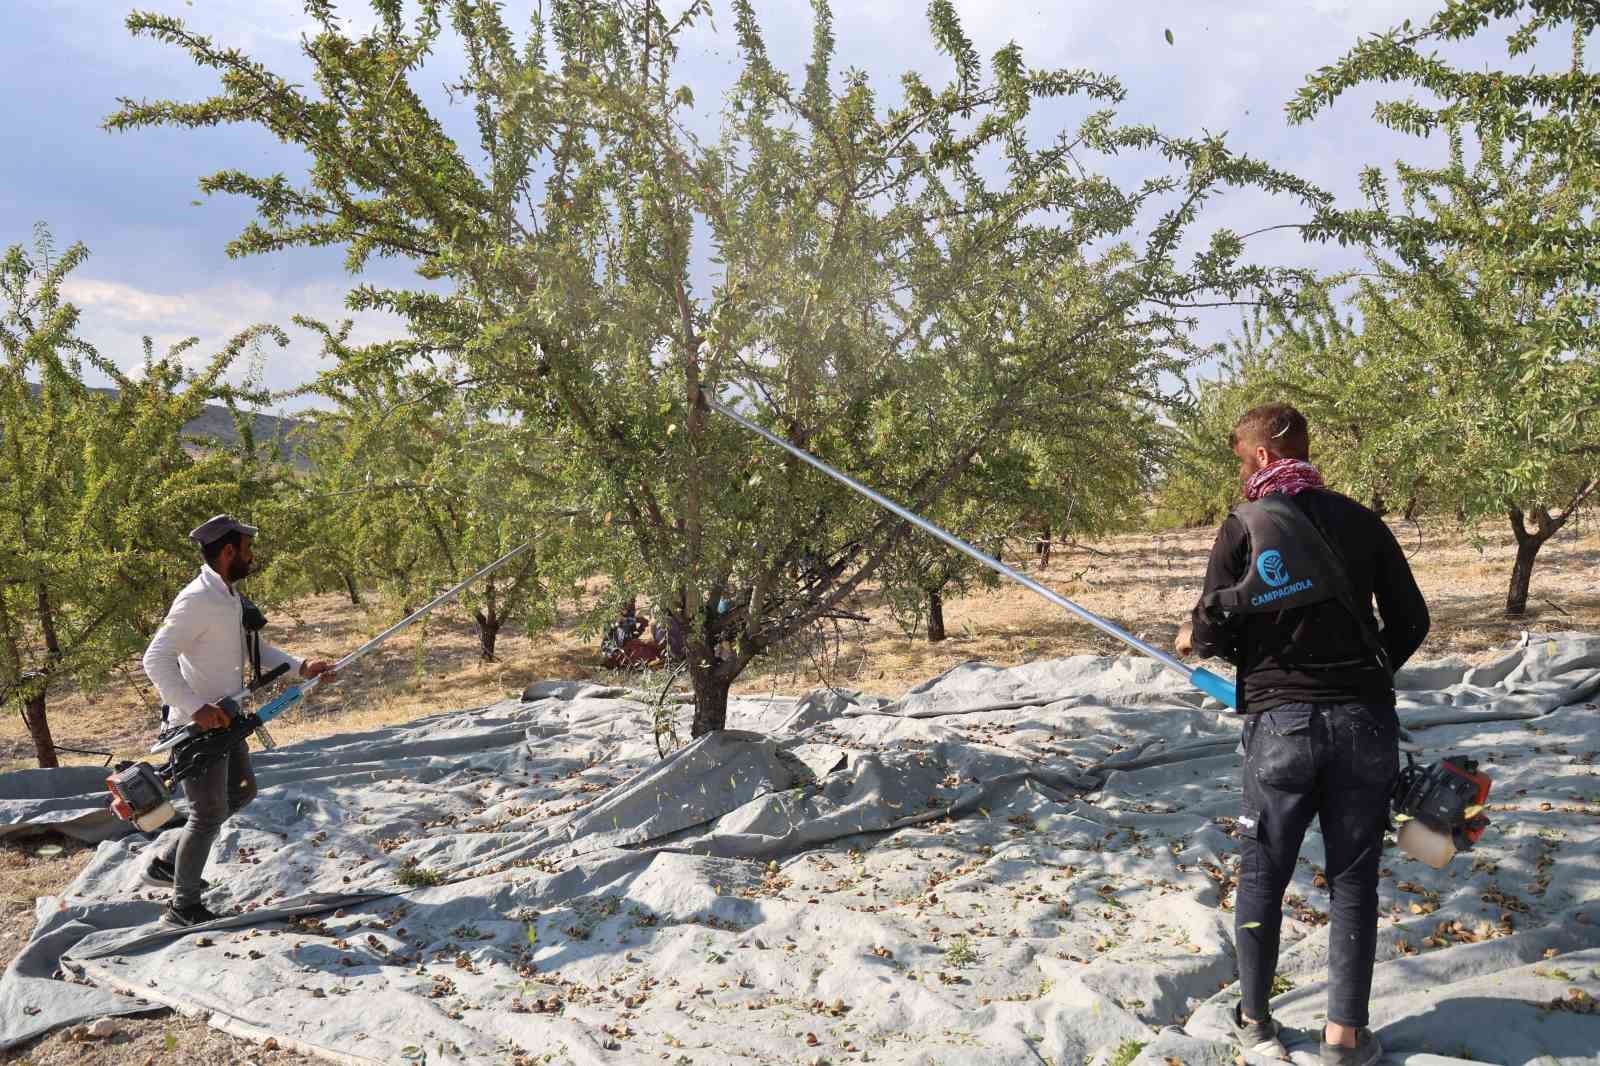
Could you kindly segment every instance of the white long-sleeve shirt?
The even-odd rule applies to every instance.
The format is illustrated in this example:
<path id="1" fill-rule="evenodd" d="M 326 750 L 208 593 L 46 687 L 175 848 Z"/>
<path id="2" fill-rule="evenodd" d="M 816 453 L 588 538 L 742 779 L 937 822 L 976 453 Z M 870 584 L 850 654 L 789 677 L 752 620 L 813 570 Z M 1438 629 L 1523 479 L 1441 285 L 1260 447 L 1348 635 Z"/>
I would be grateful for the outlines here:
<path id="1" fill-rule="evenodd" d="M 248 656 L 245 639 L 242 600 L 209 565 L 203 566 L 196 578 L 180 591 L 143 656 L 143 669 L 169 708 L 168 727 L 188 723 L 199 708 L 239 692 L 245 685 Z M 259 645 L 263 674 L 286 663 L 297 673 L 302 662 L 264 641 Z"/>

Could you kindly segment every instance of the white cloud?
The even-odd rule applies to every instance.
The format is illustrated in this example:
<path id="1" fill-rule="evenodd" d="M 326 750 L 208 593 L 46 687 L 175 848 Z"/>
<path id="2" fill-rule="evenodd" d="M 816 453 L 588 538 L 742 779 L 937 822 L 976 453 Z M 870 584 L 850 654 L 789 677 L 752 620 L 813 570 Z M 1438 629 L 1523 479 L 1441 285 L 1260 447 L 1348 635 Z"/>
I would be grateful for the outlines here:
<path id="1" fill-rule="evenodd" d="M 191 336 L 200 340 L 183 358 L 188 367 L 204 366 L 234 337 L 252 325 L 264 323 L 280 326 L 291 340 L 285 349 L 268 340 L 245 352 L 229 376 L 236 382 L 250 377 L 277 391 L 305 385 L 330 366 L 322 354 L 319 336 L 292 324 L 292 315 L 304 315 L 335 325 L 345 319 L 353 319 L 351 343 L 369 343 L 404 335 L 403 323 L 392 316 L 376 313 L 353 314 L 343 306 L 345 287 L 330 281 L 273 289 L 236 280 L 187 291 L 161 292 L 125 282 L 73 276 L 63 284 L 63 294 L 82 310 L 79 334 L 125 371 L 137 371 L 143 363 L 143 337 L 150 337 L 159 356 Z"/>
<path id="2" fill-rule="evenodd" d="M 119 321 L 130 322 L 144 322 L 173 318 L 183 315 L 188 307 L 188 300 L 183 297 L 148 292 L 123 283 L 81 278 L 67 278 L 62 287 L 64 296 L 82 309 L 107 315 Z"/>

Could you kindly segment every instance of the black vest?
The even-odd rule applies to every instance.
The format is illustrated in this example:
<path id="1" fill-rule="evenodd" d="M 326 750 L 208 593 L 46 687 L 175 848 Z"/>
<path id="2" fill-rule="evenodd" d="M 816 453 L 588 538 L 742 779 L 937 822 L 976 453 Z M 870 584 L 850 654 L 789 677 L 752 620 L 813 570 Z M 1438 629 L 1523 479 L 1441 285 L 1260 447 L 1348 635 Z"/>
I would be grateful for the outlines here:
<path id="1" fill-rule="evenodd" d="M 1234 585 L 1205 594 L 1201 603 L 1208 609 L 1233 614 L 1267 614 L 1336 601 L 1354 617 L 1368 651 L 1387 669 L 1387 655 L 1367 612 L 1358 609 L 1342 559 L 1320 530 L 1286 495 L 1276 493 L 1236 506 L 1232 512 L 1246 527 L 1250 555 L 1244 577 Z"/>

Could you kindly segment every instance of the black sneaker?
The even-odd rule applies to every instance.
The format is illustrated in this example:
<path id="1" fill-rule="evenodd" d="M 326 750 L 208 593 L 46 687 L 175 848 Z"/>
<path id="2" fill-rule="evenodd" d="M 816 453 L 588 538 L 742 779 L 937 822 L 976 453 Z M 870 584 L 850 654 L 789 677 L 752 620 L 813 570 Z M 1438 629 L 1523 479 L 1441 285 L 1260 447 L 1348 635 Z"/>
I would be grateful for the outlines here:
<path id="1" fill-rule="evenodd" d="M 1325 1035 L 1321 1046 L 1320 1053 L 1322 1066 L 1374 1066 L 1383 1055 L 1383 1047 L 1371 1029 L 1361 1028 L 1358 1032 L 1356 1048 L 1348 1048 L 1327 1043 Z"/>
<path id="2" fill-rule="evenodd" d="M 171 928 L 185 928 L 201 925 L 218 920 L 221 916 L 211 911 L 199 902 L 183 907 L 170 905 L 162 912 L 160 920 L 162 925 Z"/>
<path id="3" fill-rule="evenodd" d="M 159 857 L 155 857 L 146 865 L 141 878 L 144 884 L 158 888 L 173 888 L 175 883 L 175 868 L 173 863 Z M 211 886 L 209 881 L 202 878 L 201 883 L 202 891 L 208 890 Z"/>
<path id="4" fill-rule="evenodd" d="M 1231 1019 L 1234 1036 L 1243 1051 L 1248 1055 L 1286 1060 L 1291 1058 L 1279 1035 L 1280 1025 L 1270 1017 L 1263 1021 L 1245 1021 L 1242 1016 L 1242 1004 L 1236 1004 Z M 1329 1061 L 1324 1057 L 1324 1064 Z"/>

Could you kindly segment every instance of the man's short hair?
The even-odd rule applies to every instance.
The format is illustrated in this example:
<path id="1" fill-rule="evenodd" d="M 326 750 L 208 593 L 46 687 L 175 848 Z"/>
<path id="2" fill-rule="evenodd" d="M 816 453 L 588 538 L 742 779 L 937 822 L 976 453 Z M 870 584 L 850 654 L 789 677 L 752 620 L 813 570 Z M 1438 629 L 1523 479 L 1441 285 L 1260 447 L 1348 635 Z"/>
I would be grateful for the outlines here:
<path id="1" fill-rule="evenodd" d="M 215 563 L 224 549 L 230 545 L 237 547 L 242 543 L 244 534 L 237 530 L 231 530 L 201 547 L 201 552 L 204 559 L 208 564 Z"/>
<path id="2" fill-rule="evenodd" d="M 1250 447 L 1264 447 L 1270 453 L 1277 457 L 1307 460 L 1309 455 L 1309 434 L 1306 418 L 1290 404 L 1274 403 L 1257 406 L 1247 411 L 1237 420 L 1229 437 L 1229 448 L 1235 448 L 1242 442 Z"/>

